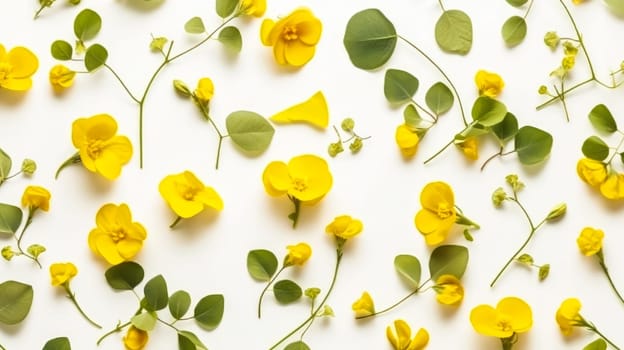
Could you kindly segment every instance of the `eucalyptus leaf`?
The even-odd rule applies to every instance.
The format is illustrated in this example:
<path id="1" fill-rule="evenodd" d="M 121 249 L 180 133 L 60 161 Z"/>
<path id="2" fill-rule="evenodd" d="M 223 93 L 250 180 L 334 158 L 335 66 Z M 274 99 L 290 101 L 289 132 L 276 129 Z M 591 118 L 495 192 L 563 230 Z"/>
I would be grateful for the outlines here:
<path id="1" fill-rule="evenodd" d="M 418 79 L 406 71 L 395 69 L 388 69 L 385 74 L 384 85 L 384 94 L 389 103 L 402 104 L 410 101 L 418 89 L 419 83 Z"/>
<path id="2" fill-rule="evenodd" d="M 269 146 L 272 140 L 275 131 L 272 125 L 263 117 L 256 113 L 248 111 L 238 111 L 230 114 L 226 119 L 226 128 L 231 140 L 244 151 L 251 154 L 259 154 L 266 150 Z"/>
<path id="3" fill-rule="evenodd" d="M 273 292 L 277 301 L 284 304 L 291 303 L 301 298 L 302 294 L 302 290 L 300 286 L 294 282 L 290 280 L 280 280 L 273 285 Z"/>
<path id="4" fill-rule="evenodd" d="M 442 245 L 432 251 L 429 262 L 429 269 L 432 282 L 435 281 L 442 275 L 449 274 L 454 276 L 458 279 L 461 279 L 467 267 L 469 257 L 469 253 L 466 247 L 455 245 Z"/>
<path id="5" fill-rule="evenodd" d="M 435 39 L 441 49 L 448 52 L 464 55 L 470 51 L 472 45 L 473 35 L 472 23 L 470 18 L 464 11 L 454 9 L 445 11 L 443 13 L 436 23 L 435 28 Z"/>
<path id="6" fill-rule="evenodd" d="M 101 28 L 102 22 L 101 18 L 98 13 L 92 10 L 88 9 L 84 9 L 77 15 L 74 21 L 74 32 L 76 36 L 80 41 L 84 41 L 92 39 L 98 34 Z"/>
<path id="7" fill-rule="evenodd" d="M 348 22 L 343 40 L 344 45 L 351 61 L 357 67 L 363 69 L 374 69 L 379 67 L 386 63 L 392 55 L 395 49 L 398 37 L 394 26 L 379 9 L 366 9 L 353 15 Z"/>
<path id="8" fill-rule="evenodd" d="M 132 290 L 141 283 L 144 277 L 144 270 L 137 262 L 127 261 L 111 267 L 105 272 L 105 276 L 108 283 L 113 289 L 120 290 Z"/>
<path id="9" fill-rule="evenodd" d="M 84 63 L 86 68 L 89 72 L 93 71 L 98 68 L 105 64 L 108 58 L 108 53 L 106 49 L 102 45 L 98 44 L 95 44 L 90 46 L 87 50 L 85 54 Z"/>
<path id="10" fill-rule="evenodd" d="M 262 249 L 250 251 L 247 256 L 247 268 L 249 273 L 251 277 L 259 281 L 269 281 L 273 276 L 277 270 L 278 265 L 278 261 L 275 255 L 271 251 Z"/>
<path id="11" fill-rule="evenodd" d="M 419 126 L 423 119 L 422 118 L 419 113 L 417 109 L 413 104 L 410 104 L 405 107 L 403 114 L 404 118 L 405 125 L 406 123 L 407 125 L 415 128 Z"/>
<path id="12" fill-rule="evenodd" d="M 52 57 L 58 60 L 65 61 L 72 59 L 73 53 L 73 46 L 66 41 L 62 40 L 57 40 L 52 43 L 51 48 L 51 53 Z"/>
<path id="13" fill-rule="evenodd" d="M 205 27 L 203 21 L 200 17 L 193 17 L 186 22 L 184 28 L 187 33 L 194 34 L 201 34 L 205 33 Z"/>
<path id="14" fill-rule="evenodd" d="M 219 32 L 218 39 L 228 50 L 234 53 L 238 53 L 241 51 L 243 42 L 242 41 L 242 37 L 240 32 L 237 27 L 229 26 L 224 28 Z"/>
<path id="15" fill-rule="evenodd" d="M 546 159 L 546 158 L 550 153 L 552 147 L 553 139 L 549 133 L 531 126 L 525 126 L 520 128 L 515 138 L 515 150 L 518 154 L 518 157 L 521 163 L 525 165 L 530 165 L 538 163 Z"/>
<path id="16" fill-rule="evenodd" d="M 218 15 L 222 18 L 226 18 L 230 16 L 233 13 L 237 6 L 239 2 L 239 0 L 216 0 L 216 11 Z"/>
<path id="17" fill-rule="evenodd" d="M 190 307 L 191 303 L 191 298 L 188 292 L 181 290 L 174 293 L 169 297 L 169 301 L 168 305 L 171 315 L 177 320 L 182 318 L 188 311 Z"/>
<path id="18" fill-rule="evenodd" d="M 420 286 L 421 270 L 421 265 L 419 260 L 415 256 L 409 255 L 397 255 L 394 260 L 394 266 L 396 270 L 402 278 L 409 286 L 411 289 L 415 289 Z"/>
<path id="19" fill-rule="evenodd" d="M 472 116 L 474 120 L 478 121 L 478 123 L 486 127 L 490 127 L 499 123 L 503 121 L 507 113 L 507 107 L 502 103 L 494 99 L 487 96 L 481 96 L 476 99 L 473 105 L 472 112 Z"/>
<path id="20" fill-rule="evenodd" d="M 526 36 L 527 32 L 527 24 L 524 18 L 519 16 L 512 16 L 505 21 L 503 25 L 501 30 L 501 34 L 507 46 L 511 47 L 515 46 L 519 44 L 523 41 Z"/>
<path id="21" fill-rule="evenodd" d="M 179 350 L 208 350 L 207 346 L 203 344 L 199 338 L 193 333 L 189 331 L 183 331 L 178 331 L 178 336 Z"/>
<path id="22" fill-rule="evenodd" d="M 302 341 L 297 341 L 287 345 L 284 349 L 285 350 L 310 350 L 310 348 L 307 344 Z"/>
<path id="23" fill-rule="evenodd" d="M 144 292 L 146 304 L 146 309 L 149 311 L 155 311 L 160 310 L 167 307 L 169 298 L 168 293 L 166 281 L 162 275 L 157 275 L 146 283 L 144 287 Z"/>
<path id="24" fill-rule="evenodd" d="M 610 152 L 609 146 L 600 138 L 597 136 L 591 136 L 585 140 L 582 146 L 582 151 L 584 155 L 588 158 L 596 160 L 601 161 L 607 158 Z"/>
<path id="25" fill-rule="evenodd" d="M 58 338 L 54 338 L 47 341 L 42 350 L 71 350 L 70 340 L 66 337 L 56 337 Z"/>
<path id="26" fill-rule="evenodd" d="M 0 203 L 0 234 L 8 234 L 12 235 L 16 233 L 21 224 L 22 220 L 23 214 L 22 210 L 18 207 L 8 204 Z"/>
<path id="27" fill-rule="evenodd" d="M 429 109 L 436 115 L 440 115 L 446 113 L 453 106 L 454 100 L 454 96 L 449 88 L 445 84 L 441 82 L 437 82 L 429 88 L 430 89 L 426 92 L 425 101 Z"/>
<path id="28" fill-rule="evenodd" d="M 157 317 L 158 317 L 156 313 L 152 311 L 146 311 L 134 316 L 130 320 L 133 326 L 141 330 L 148 332 L 153 330 L 155 326 L 157 321 Z"/>
<path id="29" fill-rule="evenodd" d="M 515 137 L 518 131 L 518 122 L 516 117 L 508 111 L 503 120 L 499 123 L 490 127 L 490 129 L 498 140 L 502 147 L 510 140 Z"/>
<path id="30" fill-rule="evenodd" d="M 220 323 L 223 317 L 224 311 L 224 296 L 219 294 L 217 295 L 209 295 L 201 299 L 197 304 L 194 310 L 194 317 L 200 326 L 210 330 L 216 328 Z"/>
<path id="31" fill-rule="evenodd" d="M 527 3 L 529 1 L 527 0 L 506 0 L 509 4 L 515 7 L 520 7 Z"/>
<path id="32" fill-rule="evenodd" d="M 0 284 L 0 323 L 8 325 L 14 325 L 19 323 L 25 319 L 29 312 L 33 301 L 33 290 L 32 286 L 19 282 L 10 280 Z"/>
<path id="33" fill-rule="evenodd" d="M 603 104 L 599 104 L 592 109 L 589 114 L 589 119 L 594 128 L 600 131 L 608 133 L 615 133 L 618 129 L 617 124 L 613 116 L 608 108 Z"/>
<path id="34" fill-rule="evenodd" d="M 9 175 L 10 177 L 10 173 L 12 166 L 12 160 L 10 156 L 0 148 L 0 185 Z"/>
<path id="35" fill-rule="evenodd" d="M 607 349 L 607 345 L 606 341 L 600 338 L 599 338 L 594 341 L 590 343 L 583 348 L 583 350 L 605 350 Z"/>

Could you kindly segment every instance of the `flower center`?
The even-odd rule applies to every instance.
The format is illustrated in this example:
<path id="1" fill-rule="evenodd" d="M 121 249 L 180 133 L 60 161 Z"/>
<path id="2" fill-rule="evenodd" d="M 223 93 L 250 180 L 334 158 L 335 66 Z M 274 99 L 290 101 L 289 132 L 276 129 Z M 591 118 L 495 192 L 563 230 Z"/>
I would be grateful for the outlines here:
<path id="1" fill-rule="evenodd" d="M 12 69 L 12 66 L 7 62 L 0 62 L 0 81 L 5 81 L 8 77 Z"/>
<path id="2" fill-rule="evenodd" d="M 113 241 L 116 243 L 121 240 L 122 240 L 126 237 L 126 233 L 123 228 L 117 228 L 110 233 L 110 235 Z"/>
<path id="3" fill-rule="evenodd" d="M 292 185 L 295 191 L 302 192 L 304 192 L 308 187 L 308 182 L 306 178 L 296 178 L 292 180 Z"/>
<path id="4" fill-rule="evenodd" d="M 297 27 L 292 25 L 290 26 L 286 26 L 284 29 L 283 34 L 283 38 L 288 41 L 294 40 L 298 39 L 297 28 Z"/>
<path id="5" fill-rule="evenodd" d="M 438 217 L 442 219 L 445 219 L 451 216 L 453 212 L 453 210 L 452 206 L 449 206 L 449 204 L 445 202 L 443 202 L 438 204 L 437 213 Z"/>
<path id="6" fill-rule="evenodd" d="M 93 159 L 99 158 L 100 155 L 104 146 L 103 141 L 99 140 L 94 140 L 96 141 L 92 141 L 88 144 L 87 151 L 88 156 Z"/>
<path id="7" fill-rule="evenodd" d="M 497 326 L 499 330 L 507 332 L 512 330 L 511 320 L 508 316 L 503 314 L 499 314 L 497 317 Z"/>

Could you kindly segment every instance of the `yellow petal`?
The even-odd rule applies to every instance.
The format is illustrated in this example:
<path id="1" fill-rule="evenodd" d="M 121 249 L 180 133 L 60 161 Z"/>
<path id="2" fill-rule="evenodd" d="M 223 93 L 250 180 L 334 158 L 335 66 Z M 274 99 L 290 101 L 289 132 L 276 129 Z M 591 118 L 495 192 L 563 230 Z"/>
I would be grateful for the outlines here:
<path id="1" fill-rule="evenodd" d="M 289 162 L 288 167 L 288 171 L 290 175 L 291 181 L 299 181 L 304 184 L 301 189 L 291 185 L 289 189 L 289 194 L 302 201 L 312 201 L 324 196 L 328 193 L 332 186 L 333 180 L 331 173 L 329 171 L 327 163 L 324 159 L 314 155 L 303 155 L 292 158 Z"/>
<path id="2" fill-rule="evenodd" d="M 106 143 L 101 152 L 100 157 L 94 160 L 96 171 L 109 180 L 115 180 L 120 174 L 122 165 L 127 164 L 132 155 L 132 147 L 130 142 L 127 137 L 121 136 L 115 136 L 113 139 Z"/>
<path id="3" fill-rule="evenodd" d="M 273 47 L 273 51 L 274 57 L 277 63 L 281 65 L 286 65 L 287 61 L 285 56 L 286 44 L 287 43 L 281 40 L 277 40 L 274 44 Z"/>
<path id="4" fill-rule="evenodd" d="M 125 260 L 129 260 L 133 258 L 140 251 L 142 247 L 142 241 L 129 239 L 122 239 L 117 244 L 117 249 L 121 257 Z"/>
<path id="5" fill-rule="evenodd" d="M 116 265 L 124 261 L 124 258 L 118 253 L 117 247 L 115 243 L 109 235 L 98 235 L 95 244 L 97 248 L 97 252 L 109 263 L 113 265 Z"/>
<path id="6" fill-rule="evenodd" d="M 284 56 L 287 63 L 291 65 L 296 67 L 300 67 L 304 65 L 310 61 L 313 57 L 315 53 L 315 45 L 306 45 L 303 41 L 297 40 L 293 40 L 287 42 L 285 46 Z"/>
<path id="7" fill-rule="evenodd" d="M 424 328 L 420 328 L 417 333 L 416 335 L 410 344 L 410 346 L 405 350 L 421 350 L 425 349 L 429 341 L 429 333 Z"/>
<path id="8" fill-rule="evenodd" d="M 304 44 L 311 45 L 316 45 L 320 38 L 322 31 L 322 25 L 321 21 L 315 18 L 302 22 L 297 25 L 297 29 L 298 37 Z"/>
<path id="9" fill-rule="evenodd" d="M 8 90 L 15 91 L 25 91 L 30 89 L 32 85 L 32 80 L 29 78 L 8 78 L 2 82 L 0 86 Z"/>
<path id="10" fill-rule="evenodd" d="M 147 235 L 145 228 L 139 223 L 135 222 L 131 223 L 131 224 L 124 226 L 124 228 L 126 232 L 126 237 L 129 239 L 142 241 L 146 239 Z"/>
<path id="11" fill-rule="evenodd" d="M 0 61 L 6 61 L 9 59 L 6 56 L 7 53 L 5 48 L 1 43 L 0 45 Z"/>
<path id="12" fill-rule="evenodd" d="M 514 297 L 508 297 L 502 299 L 497 305 L 496 310 L 510 317 L 511 326 L 514 332 L 521 333 L 528 331 L 532 326 L 533 321 L 532 318 L 532 312 L 529 305 L 521 299 Z"/>
<path id="13" fill-rule="evenodd" d="M 470 321 L 476 332 L 483 335 L 501 338 L 506 338 L 512 336 L 514 330 L 509 330 L 507 331 L 501 330 L 497 323 L 498 320 L 497 315 L 497 311 L 492 307 L 488 305 L 479 305 L 472 310 L 470 314 Z"/>
<path id="14" fill-rule="evenodd" d="M 387 338 L 392 345 L 395 350 L 397 349 L 401 349 L 398 346 L 398 340 L 394 332 L 390 326 L 389 325 L 386 329 L 386 334 Z"/>
<path id="15" fill-rule="evenodd" d="M 279 123 L 306 122 L 320 128 L 326 128 L 328 125 L 329 115 L 328 108 L 323 92 L 319 91 L 307 100 L 301 103 L 295 105 L 276 114 L 269 119 L 274 122 Z"/>
<path id="16" fill-rule="evenodd" d="M 283 162 L 279 161 L 275 161 L 268 164 L 263 173 L 263 181 L 265 189 L 268 194 L 272 196 L 279 196 L 283 195 L 287 192 L 290 187 L 292 182 L 289 173 L 288 166 Z"/>
<path id="17" fill-rule="evenodd" d="M 72 142 L 76 148 L 80 148 L 85 142 L 99 140 L 105 141 L 113 137 L 117 131 L 117 123 L 110 115 L 104 114 L 100 114 L 87 118 L 80 118 L 74 121 L 72 125 Z"/>
<path id="18" fill-rule="evenodd" d="M 422 207 L 431 210 L 435 212 L 439 210 L 439 204 L 442 203 L 447 204 L 451 209 L 454 205 L 454 195 L 452 190 L 450 186 L 443 182 L 431 182 L 424 187 L 421 193 L 420 200 Z"/>
<path id="19" fill-rule="evenodd" d="M 612 174 L 608 176 L 605 182 L 600 185 L 600 192 L 605 198 L 615 200 L 624 198 L 624 174 Z"/>
<path id="20" fill-rule="evenodd" d="M 276 43 L 277 35 L 272 34 L 273 29 L 275 26 L 275 21 L 274 21 L 270 19 L 264 19 L 261 25 L 260 37 L 263 44 L 263 45 L 268 46 L 272 46 Z"/>
<path id="21" fill-rule="evenodd" d="M 196 199 L 202 203 L 206 206 L 214 209 L 219 211 L 223 209 L 223 203 L 222 199 L 219 195 L 212 187 L 206 187 L 196 195 Z"/>
<path id="22" fill-rule="evenodd" d="M 112 231 L 118 227 L 117 218 L 118 206 L 114 204 L 109 203 L 102 206 L 98 211 L 96 215 L 96 224 L 98 228 L 105 232 L 109 232 Z"/>
<path id="23" fill-rule="evenodd" d="M 37 71 L 39 64 L 37 57 L 28 49 L 24 47 L 15 47 L 8 52 L 8 60 L 12 67 L 10 74 L 10 77 L 15 78 L 27 78 L 33 75 Z"/>
<path id="24" fill-rule="evenodd" d="M 395 320 L 394 325 L 396 330 L 398 341 L 398 349 L 402 350 L 407 348 L 407 347 L 411 341 L 411 329 L 409 325 L 405 321 L 401 320 Z"/>

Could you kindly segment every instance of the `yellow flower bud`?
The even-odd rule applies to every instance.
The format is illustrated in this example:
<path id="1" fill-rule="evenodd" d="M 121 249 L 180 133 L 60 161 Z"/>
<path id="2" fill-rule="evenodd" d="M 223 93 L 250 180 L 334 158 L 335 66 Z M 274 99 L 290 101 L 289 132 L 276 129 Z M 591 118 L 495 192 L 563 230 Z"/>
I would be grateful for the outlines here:
<path id="1" fill-rule="evenodd" d="M 524 188 L 524 183 L 520 181 L 519 180 L 518 176 L 514 174 L 511 174 L 506 176 L 506 181 L 512 188 L 514 192 L 518 192 Z"/>
<path id="2" fill-rule="evenodd" d="M 458 279 L 452 275 L 447 274 L 439 276 L 434 287 L 434 289 L 437 294 L 436 298 L 439 303 L 446 305 L 458 305 L 463 299 L 464 295 L 464 291 L 463 287 Z"/>
<path id="3" fill-rule="evenodd" d="M 150 49 L 156 51 L 161 51 L 163 50 L 165 45 L 168 41 L 169 40 L 165 37 L 153 37 L 152 41 L 150 43 Z"/>
<path id="4" fill-rule="evenodd" d="M 363 228 L 363 224 L 360 220 L 354 219 L 350 216 L 346 215 L 342 215 L 335 218 L 330 224 L 326 226 L 326 233 L 334 235 L 336 238 L 345 239 L 350 239 L 356 236 L 361 232 Z"/>
<path id="5" fill-rule="evenodd" d="M 565 71 L 569 71 L 570 70 L 574 67 L 575 63 L 575 56 L 569 55 L 567 56 L 565 56 L 562 60 L 561 66 Z"/>
<path id="6" fill-rule="evenodd" d="M 78 271 L 75 265 L 70 262 L 66 263 L 55 263 L 50 266 L 51 285 L 56 286 L 68 285 L 72 278 L 77 275 Z"/>
<path id="7" fill-rule="evenodd" d="M 363 145 L 362 139 L 360 137 L 356 137 L 353 142 L 349 145 L 349 148 L 352 153 L 356 153 L 360 151 Z"/>
<path id="8" fill-rule="evenodd" d="M 600 185 L 600 191 L 602 195 L 606 198 L 614 200 L 623 199 L 624 197 L 624 174 L 614 173 L 609 175 L 605 182 Z"/>
<path id="9" fill-rule="evenodd" d="M 583 320 L 579 313 L 581 308 L 581 304 L 579 300 L 575 298 L 569 298 L 564 300 L 556 312 L 556 320 L 560 328 L 561 332 L 565 335 L 570 335 L 572 332 L 574 326 L 579 326 L 579 322 Z"/>
<path id="10" fill-rule="evenodd" d="M 173 82 L 174 89 L 179 93 L 186 97 L 188 97 L 192 95 L 192 93 L 188 87 L 183 81 L 175 79 Z"/>
<path id="11" fill-rule="evenodd" d="M 502 204 L 505 199 L 506 201 L 507 196 L 506 192 L 503 190 L 504 189 L 500 187 L 496 189 L 492 195 L 492 201 L 495 207 L 500 207 Z"/>
<path id="12" fill-rule="evenodd" d="M 51 196 L 50 192 L 43 187 L 35 186 L 28 186 L 25 190 L 22 197 L 22 206 L 27 207 L 32 210 L 36 209 L 40 209 L 44 211 L 49 211 L 49 203 Z"/>
<path id="13" fill-rule="evenodd" d="M 543 95 L 549 94 L 548 89 L 545 85 L 541 85 L 538 89 L 538 94 Z"/>
<path id="14" fill-rule="evenodd" d="M 140 350 L 144 349 L 144 348 L 147 343 L 149 339 L 148 333 L 133 326 L 128 329 L 127 335 L 123 338 L 123 342 L 126 350 Z"/>
<path id="15" fill-rule="evenodd" d="M 586 256 L 591 256 L 596 254 L 601 251 L 602 247 L 602 241 L 604 237 L 604 233 L 602 230 L 589 227 L 584 227 L 577 239 L 577 244 L 582 254 Z"/>
<path id="16" fill-rule="evenodd" d="M 197 100 L 204 105 L 209 103 L 212 98 L 214 94 L 214 86 L 212 80 L 209 78 L 201 78 L 198 82 L 197 88 L 195 89 L 194 94 Z"/>
<path id="17" fill-rule="evenodd" d="M 346 118 L 342 121 L 341 126 L 341 128 L 346 132 L 350 132 L 354 129 L 355 123 L 353 119 L 351 118 Z"/>
<path id="18" fill-rule="evenodd" d="M 357 318 L 359 318 L 371 315 L 375 313 L 375 309 L 373 300 L 368 292 L 363 292 L 362 296 L 352 304 L 352 309 L 355 313 Z"/>
<path id="19" fill-rule="evenodd" d="M 258 17 L 262 17 L 266 10 L 266 0 L 242 0 L 240 3 L 240 8 L 242 13 L 246 15 Z"/>
<path id="20" fill-rule="evenodd" d="M 394 320 L 394 332 L 389 325 L 386 330 L 386 334 L 389 341 L 395 350 L 421 350 L 425 349 L 429 341 L 429 334 L 424 328 L 420 328 L 413 339 L 411 337 L 411 328 L 404 320 Z"/>
<path id="21" fill-rule="evenodd" d="M 478 158 L 478 139 L 475 137 L 470 137 L 461 142 L 462 143 L 457 143 L 456 146 L 461 150 L 465 157 L 469 159 L 470 160 L 477 160 Z"/>
<path id="22" fill-rule="evenodd" d="M 418 146 L 419 142 L 419 138 L 418 134 L 405 124 L 402 124 L 397 127 L 395 134 L 395 140 L 404 158 L 409 158 L 413 157 L 416 153 Z"/>
<path id="23" fill-rule="evenodd" d="M 498 74 L 490 72 L 483 70 L 479 70 L 475 76 L 475 82 L 479 92 L 479 95 L 483 95 L 494 98 L 499 95 L 502 91 L 505 85 L 503 80 Z"/>
<path id="24" fill-rule="evenodd" d="M 70 87 L 73 85 L 76 72 L 63 65 L 58 65 L 53 66 L 49 73 L 49 79 L 50 83 L 55 89 L 62 90 Z"/>
<path id="25" fill-rule="evenodd" d="M 1 253 L 2 256 L 5 260 L 10 261 L 13 257 L 15 254 L 12 249 L 11 246 L 6 246 L 2 248 Z"/>
<path id="26" fill-rule="evenodd" d="M 607 172 L 606 165 L 599 161 L 594 160 L 587 158 L 583 158 L 578 161 L 577 166 L 577 173 L 580 178 L 585 182 L 592 186 L 597 186 L 601 184 L 606 181 L 607 177 Z"/>
<path id="27" fill-rule="evenodd" d="M 287 245 L 288 253 L 284 260 L 284 266 L 290 266 L 294 265 L 301 266 L 305 264 L 310 257 L 312 253 L 311 247 L 307 244 L 302 242 L 295 245 Z"/>

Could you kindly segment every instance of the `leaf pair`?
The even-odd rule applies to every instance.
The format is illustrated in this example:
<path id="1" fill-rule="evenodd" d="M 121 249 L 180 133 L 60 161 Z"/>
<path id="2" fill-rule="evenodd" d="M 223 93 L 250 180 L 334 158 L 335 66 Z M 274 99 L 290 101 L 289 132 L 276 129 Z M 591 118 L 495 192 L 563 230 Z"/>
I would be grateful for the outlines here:
<path id="1" fill-rule="evenodd" d="M 258 281 L 267 282 L 271 280 L 277 271 L 278 265 L 278 259 L 271 251 L 263 249 L 249 251 L 247 258 L 247 268 L 251 277 Z M 287 279 L 278 281 L 273 286 L 273 293 L 277 301 L 284 304 L 295 302 L 303 295 L 302 289 L 298 284 L 293 281 Z"/>
<path id="2" fill-rule="evenodd" d="M 594 128 L 603 133 L 612 134 L 618 131 L 617 124 L 609 109 L 603 104 L 598 104 L 589 112 L 589 120 Z M 611 151 L 610 147 L 599 136 L 591 136 L 585 140 L 582 146 L 582 153 L 588 158 L 599 161 L 604 161 L 609 155 Z M 624 162 L 624 152 L 619 155 Z"/>
<path id="3" fill-rule="evenodd" d="M 222 29 L 219 33 L 217 39 L 229 50 L 234 53 L 239 53 L 242 49 L 242 37 L 240 32 L 237 27 L 231 26 L 227 26 Z M 202 34 L 206 33 L 206 29 L 202 19 L 199 17 L 193 17 L 185 23 L 184 29 L 187 33 L 192 34 Z"/>
<path id="4" fill-rule="evenodd" d="M 384 82 L 384 95 L 389 102 L 395 104 L 403 104 L 412 101 L 416 93 L 419 86 L 419 82 L 417 78 L 405 71 L 396 69 L 390 69 L 386 71 Z M 425 100 L 426 104 L 432 113 L 438 116 L 447 112 L 452 107 L 454 100 L 454 96 L 448 87 L 443 82 L 437 82 L 427 90 Z"/>
<path id="5" fill-rule="evenodd" d="M 429 267 L 430 279 L 435 282 L 440 276 L 448 274 L 455 276 L 457 279 L 461 279 L 467 267 L 469 256 L 468 249 L 462 246 L 454 245 L 444 245 L 438 247 L 432 251 L 429 261 Z M 408 285 L 412 289 L 417 289 L 421 287 L 420 281 L 421 279 L 421 265 L 419 259 L 414 256 L 404 254 L 395 256 L 394 265 L 396 270 L 402 278 Z"/>

